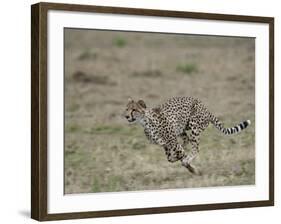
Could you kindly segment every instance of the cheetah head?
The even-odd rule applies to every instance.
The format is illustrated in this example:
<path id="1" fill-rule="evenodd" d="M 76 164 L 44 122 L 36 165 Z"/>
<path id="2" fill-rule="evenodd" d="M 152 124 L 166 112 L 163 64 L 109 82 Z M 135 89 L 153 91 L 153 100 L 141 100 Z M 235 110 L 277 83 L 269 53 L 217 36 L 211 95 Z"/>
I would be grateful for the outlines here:
<path id="1" fill-rule="evenodd" d="M 130 123 L 141 122 L 144 117 L 145 113 L 146 105 L 143 100 L 141 100 L 135 101 L 130 98 L 129 97 L 127 106 L 123 114 L 123 115 L 127 120 Z"/>

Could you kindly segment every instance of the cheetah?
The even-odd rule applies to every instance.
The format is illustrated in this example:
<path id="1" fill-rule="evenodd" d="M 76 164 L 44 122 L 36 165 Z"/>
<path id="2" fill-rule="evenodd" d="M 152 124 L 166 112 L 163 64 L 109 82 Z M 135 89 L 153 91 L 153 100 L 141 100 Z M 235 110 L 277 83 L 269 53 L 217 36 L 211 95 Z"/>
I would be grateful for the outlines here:
<path id="1" fill-rule="evenodd" d="M 243 121 L 237 125 L 230 128 L 225 128 L 218 118 L 209 111 L 200 100 L 190 97 L 173 97 L 157 107 L 148 108 L 143 100 L 134 101 L 132 98 L 128 98 L 128 103 L 123 115 L 129 123 L 139 123 L 144 128 L 144 132 L 146 136 L 151 143 L 159 145 L 163 147 L 168 161 L 171 162 L 181 161 L 181 165 L 187 168 L 192 174 L 200 174 L 201 172 L 196 169 L 191 163 L 199 153 L 200 134 L 208 127 L 209 123 L 211 123 L 221 132 L 226 135 L 234 134 L 239 132 L 246 128 L 251 124 L 250 120 Z M 191 144 L 191 151 L 188 153 L 183 149 L 186 148 L 187 144 Z M 178 137 L 182 139 L 183 144 L 179 144 Z M 190 130 L 190 134 L 186 133 Z"/>

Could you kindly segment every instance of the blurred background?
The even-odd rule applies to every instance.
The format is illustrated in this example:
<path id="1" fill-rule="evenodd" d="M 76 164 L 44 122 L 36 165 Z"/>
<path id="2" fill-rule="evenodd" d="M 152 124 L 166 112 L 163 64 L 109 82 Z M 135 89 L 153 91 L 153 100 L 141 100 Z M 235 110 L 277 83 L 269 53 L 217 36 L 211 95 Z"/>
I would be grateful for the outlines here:
<path id="1" fill-rule="evenodd" d="M 255 184 L 255 38 L 249 38 L 184 35 L 72 29 L 65 29 L 64 33 L 65 55 L 65 193 L 79 193 L 146 190 L 244 185 Z M 159 146 L 150 144 L 143 133 L 143 127 L 136 125 L 130 125 L 120 116 L 126 106 L 128 97 L 136 99 L 142 98 L 149 107 L 155 106 L 174 96 L 191 96 L 199 99 L 208 107 L 210 111 L 222 120 L 226 126 L 232 126 L 243 120 L 250 119 L 252 124 L 249 128 L 237 135 L 225 136 L 211 125 L 205 130 L 201 136 L 199 156 L 192 163 L 202 172 L 202 176 L 193 175 L 178 163 L 168 163 L 163 149 Z"/>

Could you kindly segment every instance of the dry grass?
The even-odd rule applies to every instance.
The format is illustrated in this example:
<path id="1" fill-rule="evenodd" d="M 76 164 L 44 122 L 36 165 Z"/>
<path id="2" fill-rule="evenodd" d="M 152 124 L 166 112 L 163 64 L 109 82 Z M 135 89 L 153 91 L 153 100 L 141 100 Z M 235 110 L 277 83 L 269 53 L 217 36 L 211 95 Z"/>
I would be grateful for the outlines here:
<path id="1" fill-rule="evenodd" d="M 121 191 L 144 190 L 176 188 L 255 184 L 255 129 L 254 56 L 254 39 L 213 37 L 135 33 L 130 33 L 66 29 L 65 34 L 65 170 L 65 193 Z M 252 125 L 240 134 L 227 137 L 218 132 L 213 126 L 208 127 L 201 137 L 200 154 L 193 163 L 202 171 L 202 176 L 196 176 L 191 174 L 178 163 L 169 164 L 161 147 L 149 144 L 140 126 L 130 125 L 120 117 L 129 96 L 144 99 L 149 106 L 156 105 L 173 96 L 193 96 L 201 99 L 215 115 L 221 118 L 226 125 L 231 126 L 242 120 L 251 119 Z"/>

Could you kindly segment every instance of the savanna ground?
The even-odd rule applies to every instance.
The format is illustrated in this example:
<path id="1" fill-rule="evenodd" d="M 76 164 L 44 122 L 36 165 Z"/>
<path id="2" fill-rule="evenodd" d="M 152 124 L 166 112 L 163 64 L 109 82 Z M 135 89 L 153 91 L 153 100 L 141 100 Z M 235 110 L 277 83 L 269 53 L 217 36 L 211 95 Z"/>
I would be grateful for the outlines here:
<path id="1" fill-rule="evenodd" d="M 255 74 L 254 68 L 255 54 L 254 39 L 246 38 L 176 35 L 70 29 L 65 29 L 65 193 L 74 193 L 145 190 L 219 186 L 247 185 L 255 184 Z M 225 126 L 232 126 L 243 120 L 250 119 L 253 124 L 240 134 L 225 136 L 211 125 L 201 134 L 200 153 L 193 163 L 202 172 L 201 176 L 193 175 L 178 163 L 168 163 L 163 150 L 160 146 L 150 144 L 144 135 L 142 127 L 137 125 L 129 125 L 121 115 L 126 106 L 128 97 L 141 98 L 147 103 L 148 107 L 159 104 L 174 96 L 192 96 L 198 98 L 217 116 L 224 122 Z"/>

